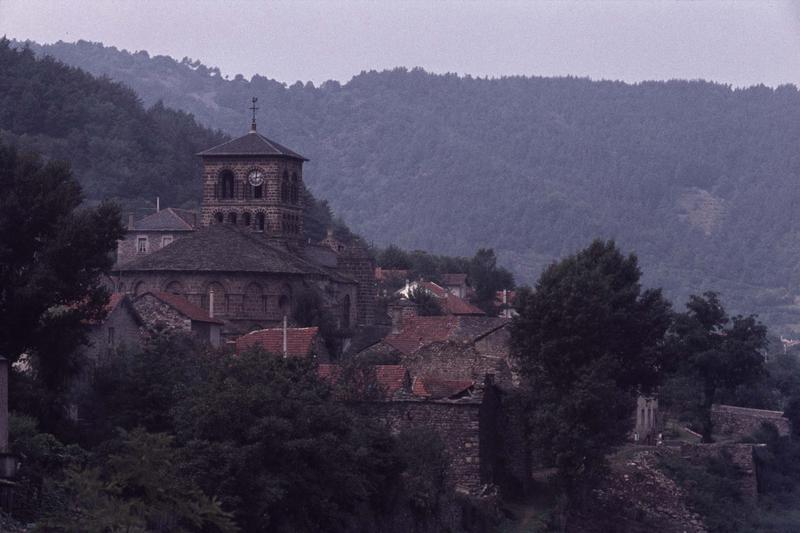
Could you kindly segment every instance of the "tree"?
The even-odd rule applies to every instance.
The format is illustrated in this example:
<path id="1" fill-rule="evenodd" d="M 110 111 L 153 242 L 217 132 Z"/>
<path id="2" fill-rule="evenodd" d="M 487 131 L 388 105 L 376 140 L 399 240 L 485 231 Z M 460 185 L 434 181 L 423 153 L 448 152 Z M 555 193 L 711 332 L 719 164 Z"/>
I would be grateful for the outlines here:
<path id="1" fill-rule="evenodd" d="M 702 296 L 692 295 L 686 305 L 688 311 L 676 315 L 670 334 L 670 349 L 676 376 L 687 378 L 696 384 L 699 399 L 698 412 L 704 442 L 711 442 L 713 427 L 711 409 L 720 391 L 755 382 L 763 376 L 765 371 L 764 355 L 767 344 L 767 328 L 752 316 L 728 316 L 715 292 L 706 292 Z"/>
<path id="2" fill-rule="evenodd" d="M 631 428 L 636 393 L 649 391 L 658 381 L 661 372 L 663 339 L 670 323 L 670 306 L 658 290 L 642 290 L 639 283 L 641 273 L 634 255 L 624 256 L 613 242 L 594 241 L 589 247 L 547 268 L 542 274 L 534 290 L 524 289 L 518 295 L 518 316 L 513 320 L 511 349 L 527 382 L 527 392 L 532 406 L 531 421 L 533 446 L 546 463 L 557 466 L 557 479 L 568 504 L 579 503 L 584 490 L 606 467 L 605 456 L 625 439 Z"/>
<path id="3" fill-rule="evenodd" d="M 428 290 L 420 286 L 417 286 L 409 291 L 408 300 L 417 305 L 417 314 L 420 316 L 439 316 L 443 314 L 441 306 L 434 295 Z"/>
<path id="4" fill-rule="evenodd" d="M 76 360 L 70 356 L 85 339 L 87 323 L 103 316 L 108 295 L 100 283 L 100 276 L 109 270 L 113 263 L 112 252 L 123 233 L 118 207 L 105 202 L 94 208 L 79 208 L 82 202 L 81 189 L 65 162 L 44 162 L 36 155 L 20 155 L 15 148 L 0 146 L 0 354 L 14 362 L 24 353 L 29 354 L 38 379 L 48 392 L 55 392 L 76 369 Z"/>
<path id="5" fill-rule="evenodd" d="M 513 275 L 505 269 L 497 266 L 497 260 L 493 250 L 481 248 L 469 262 L 469 279 L 475 291 L 475 302 L 482 310 L 491 315 L 495 313 L 494 304 L 496 292 L 503 289 L 510 289 L 514 287 Z"/>

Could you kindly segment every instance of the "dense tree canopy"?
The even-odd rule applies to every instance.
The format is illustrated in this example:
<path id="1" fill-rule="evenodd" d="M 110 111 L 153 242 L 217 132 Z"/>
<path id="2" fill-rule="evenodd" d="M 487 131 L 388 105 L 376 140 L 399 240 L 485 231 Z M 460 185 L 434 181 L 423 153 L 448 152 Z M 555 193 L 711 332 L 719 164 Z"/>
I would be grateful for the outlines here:
<path id="1" fill-rule="evenodd" d="M 110 268 L 113 261 L 112 254 L 122 230 L 118 207 L 111 204 L 102 204 L 93 208 L 80 208 L 83 197 L 81 189 L 65 162 L 44 163 L 38 156 L 19 154 L 16 149 L 0 145 L 0 354 L 14 362 L 24 353 L 28 354 L 38 377 L 53 393 L 74 370 L 76 361 L 70 355 L 83 342 L 88 323 L 103 316 L 108 294 L 100 284 L 100 276 Z"/>
<path id="2" fill-rule="evenodd" d="M 692 296 L 686 306 L 686 312 L 677 314 L 671 330 L 670 341 L 671 363 L 677 369 L 672 385 L 681 380 L 690 387 L 683 391 L 698 411 L 704 440 L 710 442 L 712 438 L 711 406 L 717 401 L 719 391 L 734 389 L 738 386 L 756 383 L 764 375 L 767 340 L 767 329 L 752 316 L 728 316 L 716 293 L 708 292 L 700 296 Z M 672 399 L 676 404 L 685 403 L 687 399 Z M 674 387 L 668 387 L 667 392 L 674 392 Z M 696 404 L 694 398 L 701 398 Z"/>
<path id="3" fill-rule="evenodd" d="M 641 273 L 635 256 L 624 256 L 613 242 L 595 241 L 587 248 L 547 268 L 532 291 L 521 291 L 518 302 L 519 315 L 512 323 L 512 351 L 526 379 L 531 408 L 531 423 L 534 445 L 544 461 L 557 467 L 563 487 L 569 496 L 575 496 L 579 488 L 603 471 L 606 454 L 624 441 L 631 427 L 636 392 L 648 390 L 658 382 L 663 363 L 663 338 L 670 323 L 670 306 L 658 290 L 641 290 L 639 282 Z"/>

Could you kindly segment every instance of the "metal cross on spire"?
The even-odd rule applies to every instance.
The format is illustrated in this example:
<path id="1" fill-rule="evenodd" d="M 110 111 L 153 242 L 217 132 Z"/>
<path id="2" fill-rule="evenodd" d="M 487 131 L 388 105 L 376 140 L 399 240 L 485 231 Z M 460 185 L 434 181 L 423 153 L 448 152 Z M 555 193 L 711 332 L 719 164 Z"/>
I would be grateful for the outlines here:
<path id="1" fill-rule="evenodd" d="M 256 130 L 256 112 L 259 108 L 256 105 L 258 98 L 256 97 L 252 97 L 252 104 L 250 108 L 249 108 L 252 112 L 251 132 L 255 132 Z"/>

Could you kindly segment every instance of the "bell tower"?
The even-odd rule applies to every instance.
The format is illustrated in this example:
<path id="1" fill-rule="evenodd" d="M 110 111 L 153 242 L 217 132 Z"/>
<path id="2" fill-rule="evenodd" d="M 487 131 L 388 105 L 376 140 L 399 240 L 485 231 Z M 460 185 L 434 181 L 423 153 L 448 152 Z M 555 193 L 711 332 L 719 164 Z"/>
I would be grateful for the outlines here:
<path id="1" fill-rule="evenodd" d="M 200 152 L 203 170 L 202 225 L 225 224 L 235 225 L 274 240 L 289 244 L 302 244 L 303 224 L 303 163 L 308 159 L 258 133 L 256 124 L 257 98 L 253 97 L 251 109 L 252 115 L 250 131 L 245 135 Z"/>

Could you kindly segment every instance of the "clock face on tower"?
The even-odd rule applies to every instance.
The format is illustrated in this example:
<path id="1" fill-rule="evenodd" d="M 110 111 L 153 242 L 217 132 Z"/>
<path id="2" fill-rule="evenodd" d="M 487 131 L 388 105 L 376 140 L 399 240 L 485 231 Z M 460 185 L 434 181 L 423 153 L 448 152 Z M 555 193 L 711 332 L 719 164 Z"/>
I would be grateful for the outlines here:
<path id="1" fill-rule="evenodd" d="M 258 187 L 264 183 L 264 173 L 257 169 L 253 169 L 248 174 L 248 182 L 254 187 Z"/>

